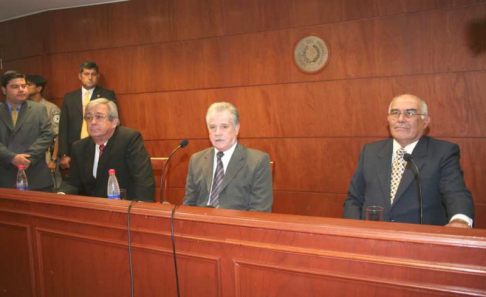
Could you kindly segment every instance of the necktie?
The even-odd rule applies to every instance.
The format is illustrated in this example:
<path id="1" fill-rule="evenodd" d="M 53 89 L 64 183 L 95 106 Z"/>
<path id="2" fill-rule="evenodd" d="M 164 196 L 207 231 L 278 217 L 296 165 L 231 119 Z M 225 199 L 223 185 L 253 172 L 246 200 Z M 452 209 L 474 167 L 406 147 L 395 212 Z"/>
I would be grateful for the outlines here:
<path id="1" fill-rule="evenodd" d="M 106 145 L 103 144 L 99 145 L 99 156 L 100 158 L 103 153 L 105 146 Z"/>
<path id="2" fill-rule="evenodd" d="M 221 191 L 221 187 L 224 177 L 224 168 L 223 163 L 221 159 L 224 155 L 224 153 L 220 151 L 217 154 L 217 165 L 213 180 L 212 189 L 210 199 L 210 205 L 216 208 L 218 207 L 219 203 L 219 195 Z"/>
<path id="3" fill-rule="evenodd" d="M 403 173 L 405 169 L 405 161 L 403 157 L 406 152 L 405 149 L 401 148 L 397 150 L 395 158 L 393 162 L 393 165 L 391 175 L 391 191 L 390 196 L 391 200 L 391 204 L 393 204 L 395 196 L 396 193 L 400 183 Z"/>
<path id="4" fill-rule="evenodd" d="M 18 117 L 17 106 L 13 106 L 12 109 L 12 114 L 11 112 L 13 126 L 15 127 Z"/>
<path id="5" fill-rule="evenodd" d="M 83 119 L 81 131 L 80 138 L 82 139 L 89 136 L 87 129 L 87 124 L 84 118 L 85 114 L 85 108 L 88 103 L 89 103 L 90 99 L 89 95 L 89 91 L 86 91 L 84 95 L 83 104 L 82 111 L 83 109 Z"/>

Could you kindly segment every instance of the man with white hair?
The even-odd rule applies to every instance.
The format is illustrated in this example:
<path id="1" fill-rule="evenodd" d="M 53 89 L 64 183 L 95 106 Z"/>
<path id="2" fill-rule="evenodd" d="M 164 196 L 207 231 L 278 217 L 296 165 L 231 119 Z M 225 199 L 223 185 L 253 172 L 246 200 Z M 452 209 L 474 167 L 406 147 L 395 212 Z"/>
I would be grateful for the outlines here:
<path id="1" fill-rule="evenodd" d="M 425 101 L 413 95 L 406 94 L 395 97 L 390 104 L 388 114 L 388 122 L 392 138 L 365 145 L 361 152 L 357 168 L 350 184 L 347 198 L 344 203 L 344 218 L 363 219 L 366 206 L 383 206 L 385 221 L 409 223 L 420 223 L 420 199 L 417 186 L 417 180 L 412 169 L 412 160 L 416 163 L 421 176 L 422 186 L 423 224 L 438 225 L 445 225 L 453 227 L 472 227 L 474 215 L 474 205 L 471 195 L 464 182 L 463 175 L 459 162 L 460 154 L 459 145 L 425 136 L 424 133 L 431 121 Z M 407 162 L 407 154 L 413 158 Z"/>
<path id="2" fill-rule="evenodd" d="M 191 157 L 186 184 L 186 194 L 183 200 L 183 205 L 266 212 L 271 212 L 273 200 L 272 181 L 272 175 L 270 169 L 270 159 L 268 154 L 245 147 L 237 142 L 237 137 L 240 128 L 238 112 L 234 105 L 224 102 L 219 102 L 211 105 L 207 112 L 206 119 L 210 140 L 213 146 L 195 154 Z"/>
<path id="3" fill-rule="evenodd" d="M 71 168 L 58 191 L 64 193 L 100 197 L 107 197 L 107 185 L 109 176 L 108 169 L 115 169 L 117 178 L 120 188 L 126 190 L 127 199 L 134 200 L 154 201 L 155 187 L 154 177 L 149 154 L 146 149 L 141 135 L 138 131 L 125 127 L 119 126 L 119 119 L 116 103 L 107 99 L 101 98 L 88 102 L 85 111 L 85 118 L 89 136 L 73 143 L 72 151 Z"/>

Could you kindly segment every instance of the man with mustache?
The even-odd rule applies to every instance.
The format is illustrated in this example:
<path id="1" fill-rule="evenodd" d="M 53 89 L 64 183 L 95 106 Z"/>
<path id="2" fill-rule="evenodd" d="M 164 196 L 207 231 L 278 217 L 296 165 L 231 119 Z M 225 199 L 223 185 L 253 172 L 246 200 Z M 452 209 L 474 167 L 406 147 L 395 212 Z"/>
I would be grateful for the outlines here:
<path id="1" fill-rule="evenodd" d="M 273 200 L 272 181 L 269 155 L 265 153 L 245 147 L 237 142 L 237 137 L 240 128 L 238 111 L 234 105 L 224 102 L 219 102 L 211 105 L 207 112 L 206 121 L 209 133 L 209 137 L 213 147 L 204 150 L 193 155 L 190 161 L 186 184 L 186 194 L 183 200 L 183 205 L 266 212 L 271 212 Z"/>
<path id="2" fill-rule="evenodd" d="M 107 198 L 107 186 L 110 169 L 115 169 L 118 182 L 121 189 L 125 189 L 127 199 L 131 200 L 154 201 L 155 183 L 149 154 L 145 147 L 141 133 L 131 128 L 120 126 L 117 107 L 115 103 L 104 98 L 89 101 L 86 107 L 85 114 L 89 136 L 75 142 L 72 147 L 72 153 L 71 168 L 58 191 L 62 193 Z"/>
<path id="3" fill-rule="evenodd" d="M 410 164 L 404 161 L 403 154 L 409 153 L 415 162 L 421 175 L 423 204 L 423 224 L 438 225 L 446 225 L 452 227 L 472 227 L 474 215 L 474 205 L 471 195 L 464 182 L 463 175 L 459 162 L 460 154 L 458 145 L 429 137 L 424 135 L 425 130 L 430 123 L 426 102 L 414 95 L 405 94 L 395 97 L 390 103 L 388 115 L 388 122 L 391 134 L 393 138 L 365 145 L 361 152 L 357 168 L 350 184 L 347 198 L 344 203 L 344 218 L 363 219 L 366 206 L 380 206 L 384 208 L 384 221 L 411 223 L 420 223 L 420 207 L 416 180 Z M 398 171 L 399 165 L 401 161 L 403 165 Z"/>

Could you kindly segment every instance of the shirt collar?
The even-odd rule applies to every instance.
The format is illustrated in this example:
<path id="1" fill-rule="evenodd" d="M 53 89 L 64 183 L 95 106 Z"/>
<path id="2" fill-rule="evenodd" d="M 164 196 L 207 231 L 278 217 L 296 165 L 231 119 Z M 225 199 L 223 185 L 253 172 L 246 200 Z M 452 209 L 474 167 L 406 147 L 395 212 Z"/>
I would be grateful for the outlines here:
<path id="1" fill-rule="evenodd" d="M 409 154 L 412 154 L 413 152 L 413 151 L 418 143 L 419 140 L 416 141 L 404 147 L 405 151 Z M 394 138 L 393 141 L 393 156 L 395 155 L 397 150 L 401 148 L 401 146 Z"/>
<path id="2" fill-rule="evenodd" d="M 227 157 L 231 158 L 231 157 L 235 150 L 238 142 L 235 142 L 235 143 L 232 147 L 227 150 L 223 152 L 224 154 L 225 159 Z M 216 158 L 217 154 L 219 151 L 218 149 L 214 148 L 214 151 L 215 156 Z"/>
<path id="3" fill-rule="evenodd" d="M 10 112 L 12 112 L 12 105 L 8 102 L 6 102 Z M 24 103 L 20 103 L 22 104 L 18 104 L 17 107 L 17 111 L 20 111 L 21 108 Z"/>

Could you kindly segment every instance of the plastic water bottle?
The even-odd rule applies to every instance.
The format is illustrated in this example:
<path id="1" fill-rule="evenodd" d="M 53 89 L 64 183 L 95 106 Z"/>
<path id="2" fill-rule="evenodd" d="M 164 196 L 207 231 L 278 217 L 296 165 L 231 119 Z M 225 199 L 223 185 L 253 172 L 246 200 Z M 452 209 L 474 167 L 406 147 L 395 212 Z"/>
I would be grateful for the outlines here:
<path id="1" fill-rule="evenodd" d="M 108 199 L 119 199 L 121 198 L 120 194 L 120 190 L 118 182 L 115 174 L 115 170 L 114 169 L 110 169 L 109 172 L 109 177 L 108 181 L 107 190 Z"/>
<path id="2" fill-rule="evenodd" d="M 27 177 L 25 171 L 25 166 L 21 165 L 19 165 L 18 168 L 18 172 L 17 177 L 16 186 L 18 190 L 28 190 L 28 182 Z"/>

